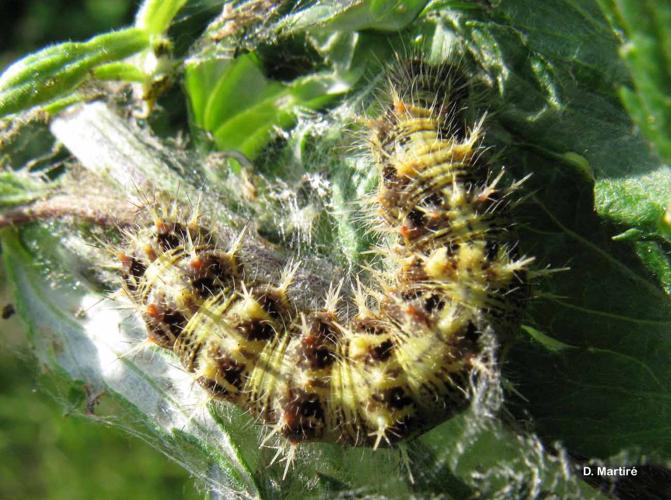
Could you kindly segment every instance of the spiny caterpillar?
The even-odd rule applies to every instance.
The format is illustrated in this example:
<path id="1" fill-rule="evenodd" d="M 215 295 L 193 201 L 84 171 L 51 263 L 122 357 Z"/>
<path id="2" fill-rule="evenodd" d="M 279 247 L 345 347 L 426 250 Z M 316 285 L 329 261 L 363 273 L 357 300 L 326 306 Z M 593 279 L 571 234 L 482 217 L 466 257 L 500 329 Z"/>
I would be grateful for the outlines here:
<path id="1" fill-rule="evenodd" d="M 252 262 L 243 262 L 239 255 L 240 240 L 225 250 L 211 231 L 194 218 L 188 221 L 172 215 L 156 214 L 154 224 L 132 234 L 119 254 L 125 291 L 142 312 L 150 341 L 176 353 L 182 364 L 212 396 L 229 401 L 264 421 L 293 445 L 306 441 L 334 442 L 357 446 L 389 445 L 434 426 L 465 407 L 470 399 L 469 379 L 475 375 L 483 353 L 482 333 L 490 329 L 501 335 L 513 328 L 527 294 L 526 273 L 531 259 L 513 257 L 512 245 L 506 243 L 506 220 L 502 214 L 509 193 L 517 187 L 497 188 L 503 174 L 487 182 L 488 170 L 481 145 L 483 119 L 468 128 L 463 117 L 463 87 L 451 69 L 430 69 L 423 65 L 401 84 L 393 83 L 389 109 L 376 120 L 369 121 L 371 156 L 379 174 L 379 187 L 372 201 L 377 229 L 394 240 L 381 251 L 392 265 L 367 287 L 359 286 L 353 296 L 358 310 L 348 317 L 338 309 L 339 286 L 326 293 L 324 308 L 301 308 L 288 295 L 295 266 L 277 283 L 256 274 Z"/>

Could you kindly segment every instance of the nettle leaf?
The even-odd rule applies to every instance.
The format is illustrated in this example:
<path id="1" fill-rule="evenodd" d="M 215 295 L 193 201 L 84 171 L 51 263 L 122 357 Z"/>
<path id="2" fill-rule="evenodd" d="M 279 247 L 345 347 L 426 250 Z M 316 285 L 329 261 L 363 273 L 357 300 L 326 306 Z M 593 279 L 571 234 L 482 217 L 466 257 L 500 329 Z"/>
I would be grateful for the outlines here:
<path id="1" fill-rule="evenodd" d="M 10 171 L 0 172 L 0 207 L 5 208 L 29 203 L 47 194 L 50 188 L 37 177 L 21 171 L 17 172 Z"/>
<path id="2" fill-rule="evenodd" d="M 89 72 L 100 65 L 125 58 L 149 47 L 149 39 L 144 31 L 133 28 L 125 29 L 97 36 L 86 42 L 67 42 L 49 47 L 16 62 L 0 75 L 0 117 L 17 113 L 59 98 L 66 98 L 89 77 Z"/>
<path id="3" fill-rule="evenodd" d="M 667 211 L 671 204 L 671 173 L 668 163 L 671 159 L 671 77 L 669 66 L 671 59 L 671 31 L 668 27 L 671 19 L 671 8 L 667 3 L 643 2 L 620 2 L 600 1 L 599 4 L 613 26 L 624 38 L 620 49 L 620 53 L 629 70 L 631 81 L 625 82 L 619 89 L 622 101 L 636 125 L 651 143 L 658 155 L 665 161 L 666 165 L 651 165 L 648 169 L 640 165 L 636 174 L 610 179 L 602 185 L 598 203 L 606 208 L 605 213 L 615 221 L 633 224 L 649 233 L 659 232 L 669 240 L 669 219 Z"/>
<path id="4" fill-rule="evenodd" d="M 204 59 L 196 57 L 186 64 L 185 85 L 190 106 L 193 128 L 208 132 L 219 150 L 236 150 L 253 160 L 274 136 L 273 131 L 282 128 L 288 128 L 296 122 L 298 112 L 321 108 L 336 96 L 348 90 L 349 86 L 332 73 L 310 74 L 287 83 L 272 80 L 263 75 L 261 61 L 253 54 L 248 54 L 235 59 L 219 56 Z"/>
<path id="5" fill-rule="evenodd" d="M 328 1 L 318 2 L 285 16 L 281 22 L 282 29 L 291 32 L 304 31 L 316 28 L 322 28 L 334 31 L 357 31 L 369 29 L 383 31 L 399 31 L 412 22 L 422 10 L 428 2 L 427 0 L 411 0 L 407 1 L 391 0 L 373 0 L 366 2 L 355 2 Z"/>
<path id="6" fill-rule="evenodd" d="M 170 65 L 164 60 L 165 45 L 162 35 L 168 28 L 174 17 L 187 0 L 147 0 L 141 4 L 136 20 L 136 26 L 118 30 L 96 36 L 84 42 L 64 42 L 42 49 L 19 60 L 6 69 L 0 76 L 0 118 L 36 108 L 53 115 L 86 98 L 77 92 L 78 88 L 95 77 L 104 80 L 114 80 L 143 83 L 149 90 L 154 78 L 161 79 Z M 133 62 L 128 62 L 128 57 L 139 55 Z"/>
<path id="7" fill-rule="evenodd" d="M 159 35 L 167 31 L 174 17 L 187 2 L 187 0 L 145 0 L 139 9 L 136 18 L 135 26 L 152 35 Z"/>
<path id="8" fill-rule="evenodd" d="M 617 90 L 629 81 L 629 75 L 618 56 L 619 42 L 595 4 L 569 1 L 538 2 L 507 2 L 487 14 L 456 19 L 444 14 L 442 21 L 462 35 L 477 60 L 482 61 L 501 97 L 496 117 L 503 129 L 497 139 L 507 143 L 506 161 L 512 168 L 534 173 L 529 186 L 537 191 L 524 210 L 522 242 L 542 265 L 570 269 L 553 275 L 542 287 L 541 298 L 532 301 L 530 317 L 537 330 L 576 348 L 550 352 L 535 342 L 521 342 L 514 347 L 506 370 L 522 398 L 513 405 L 534 419 L 538 431 L 547 441 L 561 440 L 574 455 L 606 458 L 625 450 L 636 450 L 665 463 L 671 450 L 665 427 L 671 410 L 668 357 L 671 353 L 671 304 L 669 296 L 670 247 L 656 224 L 669 199 L 671 172 L 652 152 L 645 139 L 638 134 L 618 99 Z M 637 244 L 614 237 L 633 228 L 643 241 Z M 567 153 L 581 155 L 590 168 L 578 170 L 567 158 Z M 557 26 L 571 27 L 564 32 Z"/>
<path id="9" fill-rule="evenodd" d="M 234 149 L 253 158 L 270 138 L 270 132 L 273 127 L 289 126 L 291 122 L 291 113 L 282 108 L 282 102 L 287 100 L 289 92 L 280 82 L 273 82 L 266 79 L 260 69 L 258 59 L 250 55 L 233 60 L 212 60 L 187 66 L 186 85 L 190 95 L 195 125 L 211 133 L 218 148 L 223 150 Z"/>
<path id="10" fill-rule="evenodd" d="M 668 3 L 645 1 L 644 2 L 599 0 L 599 4 L 615 30 L 621 31 L 625 38 L 620 49 L 621 56 L 629 68 L 633 85 L 623 86 L 620 90 L 623 102 L 636 124 L 653 144 L 662 158 L 671 162 L 671 140 L 669 132 L 671 125 L 671 73 L 669 69 L 671 62 L 671 33 L 668 27 L 671 22 L 671 7 Z"/>

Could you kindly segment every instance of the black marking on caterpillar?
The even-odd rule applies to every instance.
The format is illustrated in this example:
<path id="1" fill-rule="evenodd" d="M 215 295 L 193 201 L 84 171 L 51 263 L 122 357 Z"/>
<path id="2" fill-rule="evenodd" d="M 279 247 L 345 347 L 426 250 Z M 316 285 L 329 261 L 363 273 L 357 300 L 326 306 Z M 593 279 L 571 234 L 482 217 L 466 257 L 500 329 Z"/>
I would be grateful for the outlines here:
<path id="1" fill-rule="evenodd" d="M 526 270 L 532 259 L 517 259 L 506 242 L 504 201 L 515 186 L 498 188 L 502 174 L 487 182 L 488 167 L 481 148 L 483 119 L 469 127 L 462 112 L 464 87 L 452 71 L 443 67 L 433 70 L 410 69 L 410 81 L 392 85 L 390 107 L 381 117 L 369 123 L 372 156 L 379 173 L 379 187 L 373 203 L 382 232 L 393 235 L 395 241 L 383 251 L 395 267 L 382 274 L 380 290 L 359 288 L 354 298 L 359 310 L 350 318 L 342 317 L 337 308 L 339 290 L 331 290 L 322 309 L 300 309 L 286 293 L 292 285 L 293 271 L 286 272 L 280 283 L 270 283 L 240 261 L 237 243 L 225 250 L 196 218 L 188 222 L 175 217 L 156 215 L 154 225 L 131 235 L 119 256 L 126 293 L 141 310 L 151 341 L 173 352 L 209 393 L 232 403 L 260 418 L 291 443 L 322 441 L 374 447 L 390 445 L 440 423 L 469 404 L 469 382 L 482 352 L 481 333 L 489 328 L 502 334 L 514 327 L 527 294 Z"/>

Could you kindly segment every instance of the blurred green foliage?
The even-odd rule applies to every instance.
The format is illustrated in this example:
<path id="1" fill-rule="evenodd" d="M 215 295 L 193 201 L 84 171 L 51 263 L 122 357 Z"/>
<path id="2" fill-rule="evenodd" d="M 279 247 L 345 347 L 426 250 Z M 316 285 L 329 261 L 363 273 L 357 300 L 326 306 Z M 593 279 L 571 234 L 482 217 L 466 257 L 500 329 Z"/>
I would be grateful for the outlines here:
<path id="1" fill-rule="evenodd" d="M 2 16 L 0 16 L 0 66 L 4 66 L 12 60 L 30 51 L 56 41 L 84 39 L 92 35 L 106 31 L 114 27 L 122 26 L 130 23 L 134 14 L 136 1 L 124 0 L 5 0 L 2 6 Z"/>
<path id="2" fill-rule="evenodd" d="M 33 380 L 33 368 L 17 360 L 15 356 L 0 350 L 0 454 L 4 458 L 0 463 L 0 498 L 86 499 L 99 498 L 131 498 L 156 499 L 201 497 L 182 468 L 163 457 L 139 440 L 130 438 L 120 429 L 105 427 L 81 417 L 67 416 L 59 403 L 44 397 Z"/>
<path id="3" fill-rule="evenodd" d="M 189 476 L 184 470 L 138 439 L 130 438 L 119 429 L 100 425 L 88 419 L 65 415 L 61 405 L 38 392 L 33 365 L 16 360 L 15 351 L 23 348 L 8 341 L 9 332 L 6 323 L 1 327 L 3 340 L 0 346 L 0 456 L 0 498 L 88 499 L 93 498 L 201 498 Z M 78 40 L 131 23 L 137 3 L 129 0 L 10 0 L 3 2 L 0 20 L 0 68 L 5 66 L 21 55 L 55 41 Z"/>

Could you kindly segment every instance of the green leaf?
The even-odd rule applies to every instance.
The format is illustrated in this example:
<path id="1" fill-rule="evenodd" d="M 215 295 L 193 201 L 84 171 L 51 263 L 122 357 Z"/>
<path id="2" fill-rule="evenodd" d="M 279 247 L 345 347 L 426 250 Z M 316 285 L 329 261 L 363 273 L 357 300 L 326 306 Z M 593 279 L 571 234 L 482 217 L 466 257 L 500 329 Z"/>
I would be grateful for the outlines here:
<path id="1" fill-rule="evenodd" d="M 259 58 L 251 53 L 233 60 L 217 58 L 201 60 L 196 59 L 186 65 L 185 83 L 194 126 L 211 133 L 218 150 L 236 150 L 253 159 L 271 139 L 273 128 L 289 128 L 296 121 L 296 113 L 302 109 L 316 109 L 328 103 L 333 95 L 345 91 L 346 87 L 337 85 L 337 78 L 328 74 L 317 74 L 299 78 L 287 84 L 267 79 L 262 73 Z"/>
<path id="2" fill-rule="evenodd" d="M 605 459 L 628 450 L 633 461 L 639 450 L 663 464 L 671 460 L 671 442 L 666 431 L 671 410 L 670 372 L 671 342 L 671 304 L 668 278 L 671 267 L 671 249 L 658 228 L 671 194 L 671 173 L 650 150 L 645 139 L 635 132 L 618 98 L 618 89 L 629 80 L 628 72 L 618 57 L 619 40 L 594 2 L 563 0 L 541 2 L 519 0 L 501 3 L 493 9 L 456 13 L 443 11 L 434 3 L 438 32 L 456 33 L 482 68 L 499 98 L 491 98 L 496 116 L 487 139 L 497 147 L 506 146 L 505 164 L 518 178 L 529 172 L 534 174 L 525 189 L 536 192 L 528 204 L 519 208 L 521 245 L 525 253 L 536 256 L 539 267 L 569 268 L 538 280 L 537 298 L 528 305 L 531 327 L 572 348 L 553 351 L 521 335 L 510 353 L 505 372 L 522 398 L 510 398 L 509 405 L 522 418 L 531 417 L 544 442 L 561 441 L 572 454 Z M 640 247 L 627 240 L 613 241 L 612 237 L 633 228 L 639 230 L 639 238 L 651 240 Z M 585 159 L 580 169 L 565 160 L 567 152 Z"/>
<path id="3" fill-rule="evenodd" d="M 364 2 L 344 2 L 336 1 L 318 2 L 306 8 L 286 16 L 281 20 L 280 27 L 288 32 L 323 29 L 335 31 L 358 31 L 367 29 L 392 32 L 401 30 L 414 20 L 428 2 L 428 0 L 373 0 Z"/>
<path id="4" fill-rule="evenodd" d="M 39 180 L 34 176 L 24 172 L 4 171 L 0 173 L 0 208 L 5 208 L 29 203 L 45 195 L 51 187 Z"/>
<path id="5" fill-rule="evenodd" d="M 102 80 L 120 80 L 130 82 L 144 83 L 147 79 L 147 74 L 140 69 L 137 65 L 124 62 L 116 62 L 99 66 L 93 69 L 92 75 L 96 78 Z"/>
<path id="6" fill-rule="evenodd" d="M 633 86 L 627 85 L 621 88 L 621 98 L 633 119 L 666 162 L 671 162 L 671 6 L 668 2 L 619 0 L 599 0 L 599 5 L 615 29 L 622 31 L 625 39 L 619 52 L 629 68 Z"/>
<path id="7" fill-rule="evenodd" d="M 522 325 L 521 329 L 531 337 L 534 340 L 540 344 L 549 351 L 554 352 L 559 352 L 568 349 L 575 348 L 575 347 L 552 338 L 535 328 L 526 325 Z"/>
<path id="8" fill-rule="evenodd" d="M 235 149 L 252 158 L 262 145 L 270 139 L 270 130 L 281 123 L 288 125 L 289 116 L 282 114 L 275 104 L 278 99 L 286 96 L 285 87 L 278 82 L 269 82 L 261 72 L 258 59 L 252 55 L 247 55 L 234 60 L 218 60 L 187 65 L 185 81 L 195 125 L 212 134 L 219 149 Z"/>
<path id="9" fill-rule="evenodd" d="M 597 184 L 595 203 L 602 214 L 615 222 L 639 228 L 645 235 L 664 234 L 658 230 L 663 222 L 668 204 L 671 199 L 671 169 L 667 166 L 660 166 L 651 171 L 622 178 L 607 178 L 599 180 Z"/>
<path id="10" fill-rule="evenodd" d="M 143 30 L 151 35 L 159 35 L 167 31 L 173 19 L 179 10 L 183 7 L 187 0 L 145 0 L 140 7 L 136 17 L 135 26 Z"/>
<path id="11" fill-rule="evenodd" d="M 619 222 L 632 222 L 651 233 L 661 229 L 664 236 L 669 237 L 663 229 L 665 212 L 671 200 L 671 170 L 668 165 L 671 161 L 671 69 L 671 6 L 668 2 L 599 0 L 599 4 L 614 28 L 623 33 L 625 39 L 619 53 L 627 65 L 632 82 L 625 82 L 620 89 L 620 97 L 633 120 L 667 164 L 626 178 L 609 179 L 600 186 L 597 203 L 605 209 L 608 216 Z"/>
<path id="12" fill-rule="evenodd" d="M 97 36 L 86 42 L 66 42 L 41 50 L 22 59 L 10 66 L 0 77 L 0 117 L 26 110 L 54 99 L 66 96 L 74 91 L 88 76 L 90 71 L 99 65 L 123 59 L 148 47 L 148 39 L 144 32 L 133 27 Z"/>

